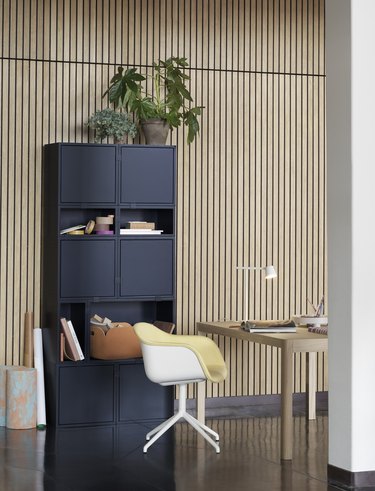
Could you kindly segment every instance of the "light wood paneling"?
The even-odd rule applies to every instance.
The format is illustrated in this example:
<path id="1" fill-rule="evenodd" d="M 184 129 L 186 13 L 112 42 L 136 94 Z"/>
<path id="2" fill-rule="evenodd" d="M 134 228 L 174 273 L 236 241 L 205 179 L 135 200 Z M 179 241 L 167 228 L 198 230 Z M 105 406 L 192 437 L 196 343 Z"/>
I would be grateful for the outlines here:
<path id="1" fill-rule="evenodd" d="M 108 104 L 101 96 L 118 65 L 138 66 L 145 73 L 155 60 L 173 55 L 186 56 L 190 64 L 190 88 L 195 101 L 205 107 L 201 120 L 201 134 L 193 144 L 187 147 L 184 127 L 172 133 L 168 141 L 178 145 L 177 286 L 177 324 L 179 332 L 194 334 L 196 321 L 243 318 L 247 302 L 251 318 L 285 318 L 308 310 L 307 298 L 316 303 L 326 291 L 325 102 L 324 0 L 208 0 L 109 0 L 4 0 L 0 7 L 1 180 L 0 307 L 0 363 L 22 364 L 24 311 L 33 311 L 38 326 L 40 301 L 41 168 L 43 144 L 56 141 L 86 142 L 93 139 L 84 124 L 91 113 Z M 277 351 L 236 341 L 216 339 L 231 369 L 231 376 L 221 385 L 207 388 L 209 397 L 278 393 L 280 386 L 280 359 Z M 243 278 L 234 268 L 239 264 L 262 265 L 274 263 L 278 273 L 278 279 L 267 283 L 259 272 L 250 275 L 249 298 L 244 298 Z M 305 391 L 305 356 L 299 355 L 295 361 L 295 391 Z M 327 390 L 327 358 L 322 356 L 318 360 L 318 390 Z"/>

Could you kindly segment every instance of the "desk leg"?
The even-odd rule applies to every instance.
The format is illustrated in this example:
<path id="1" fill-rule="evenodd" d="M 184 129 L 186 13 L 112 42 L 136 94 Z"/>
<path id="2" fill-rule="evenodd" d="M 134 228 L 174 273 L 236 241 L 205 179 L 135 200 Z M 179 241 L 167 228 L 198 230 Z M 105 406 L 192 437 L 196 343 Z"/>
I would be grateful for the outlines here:
<path id="1" fill-rule="evenodd" d="M 306 393 L 307 397 L 307 411 L 309 420 L 315 420 L 316 418 L 316 382 L 317 352 L 308 352 L 306 361 L 307 363 L 307 389 Z"/>
<path id="2" fill-rule="evenodd" d="M 291 460 L 293 451 L 293 352 L 288 342 L 281 349 L 281 460 Z"/>
<path id="3" fill-rule="evenodd" d="M 204 424 L 205 424 L 205 399 L 206 383 L 204 380 L 203 382 L 197 383 L 197 397 L 196 401 L 197 417 L 198 421 Z"/>

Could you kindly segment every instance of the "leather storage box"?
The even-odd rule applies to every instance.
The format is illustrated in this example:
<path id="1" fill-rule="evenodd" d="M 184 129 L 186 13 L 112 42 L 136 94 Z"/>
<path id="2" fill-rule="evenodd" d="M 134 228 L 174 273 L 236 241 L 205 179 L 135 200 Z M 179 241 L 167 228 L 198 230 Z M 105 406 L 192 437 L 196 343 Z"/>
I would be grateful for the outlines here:
<path id="1" fill-rule="evenodd" d="M 109 328 L 105 326 L 91 322 L 90 327 L 91 336 L 90 339 L 90 355 L 92 358 L 104 360 L 125 359 L 142 357 L 140 342 L 134 331 L 133 327 L 129 324 L 125 322 L 117 323 L 113 323 L 116 327 Z"/>

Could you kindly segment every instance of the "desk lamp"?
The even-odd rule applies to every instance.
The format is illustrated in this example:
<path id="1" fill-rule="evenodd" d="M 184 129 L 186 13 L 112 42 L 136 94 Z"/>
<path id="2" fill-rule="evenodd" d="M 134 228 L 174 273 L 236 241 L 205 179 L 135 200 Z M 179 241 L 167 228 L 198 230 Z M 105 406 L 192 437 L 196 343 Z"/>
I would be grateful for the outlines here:
<path id="1" fill-rule="evenodd" d="M 277 277 L 275 269 L 273 265 L 261 267 L 243 266 L 237 266 L 236 268 L 237 270 L 248 271 L 252 270 L 259 271 L 265 271 L 265 279 L 269 280 Z M 244 287 L 245 309 L 245 321 L 249 320 L 248 319 L 248 292 L 249 274 L 245 274 L 244 279 Z"/>

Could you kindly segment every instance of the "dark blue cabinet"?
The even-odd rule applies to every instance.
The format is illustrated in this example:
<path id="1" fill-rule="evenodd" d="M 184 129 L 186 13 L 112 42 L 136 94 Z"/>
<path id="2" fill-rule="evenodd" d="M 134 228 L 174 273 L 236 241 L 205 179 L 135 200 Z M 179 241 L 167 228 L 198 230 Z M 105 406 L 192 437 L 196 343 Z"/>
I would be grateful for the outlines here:
<path id="1" fill-rule="evenodd" d="M 142 147 L 122 146 L 121 150 L 120 183 L 121 183 L 120 198 L 121 203 L 128 204 L 138 203 L 139 204 L 154 204 L 162 206 L 167 205 L 173 205 L 175 201 L 175 192 L 174 187 L 175 179 L 174 148 L 170 147 Z"/>
<path id="2" fill-rule="evenodd" d="M 61 151 L 60 168 L 60 199 L 61 203 L 98 203 L 115 204 L 116 200 L 116 146 L 106 145 L 97 145 L 65 144 L 60 147 Z"/>
<path id="3" fill-rule="evenodd" d="M 92 239 L 88 240 L 65 240 L 60 242 L 60 259 L 61 297 L 113 297 L 115 294 L 115 256 L 116 244 L 115 240 Z"/>
<path id="4" fill-rule="evenodd" d="M 113 320 L 134 323 L 143 321 L 152 323 L 156 320 L 175 322 L 175 187 L 176 173 L 175 150 L 172 146 L 118 145 L 60 143 L 45 145 L 43 169 L 42 298 L 42 325 L 44 329 L 45 374 L 48 423 L 60 426 L 114 424 L 167 418 L 173 413 L 173 390 L 153 384 L 145 376 L 142 359 L 126 360 L 96 360 L 90 357 L 90 319 L 95 313 Z M 81 362 L 61 360 L 60 317 L 65 317 L 72 320 L 85 357 Z M 115 217 L 108 235 L 91 234 L 75 235 L 60 234 L 64 230 L 110 214 Z M 144 221 L 153 222 L 162 235 L 122 235 L 121 231 L 129 221 Z"/>
<path id="5" fill-rule="evenodd" d="M 63 367 L 59 369 L 60 395 L 60 400 L 58 420 L 60 425 L 69 424 L 80 424 L 113 423 L 115 419 L 114 388 L 114 366 L 93 365 L 91 366 L 75 366 Z"/>
<path id="6" fill-rule="evenodd" d="M 154 296 L 168 296 L 173 297 L 174 271 L 174 240 L 170 238 L 166 239 L 154 239 L 147 238 L 143 239 L 125 239 L 121 241 L 120 248 L 121 296 Z"/>
<path id="7" fill-rule="evenodd" d="M 165 414 L 172 412 L 171 403 L 171 392 L 172 388 L 165 388 L 148 380 L 144 381 L 144 369 L 143 364 L 135 364 L 131 365 L 119 365 L 119 419 L 123 422 L 139 420 L 148 420 L 151 414 L 154 419 L 163 419 Z M 147 405 L 142 404 L 138 406 L 130 403 L 131 401 L 142 400 L 144 390 L 148 395 L 148 400 Z"/>

